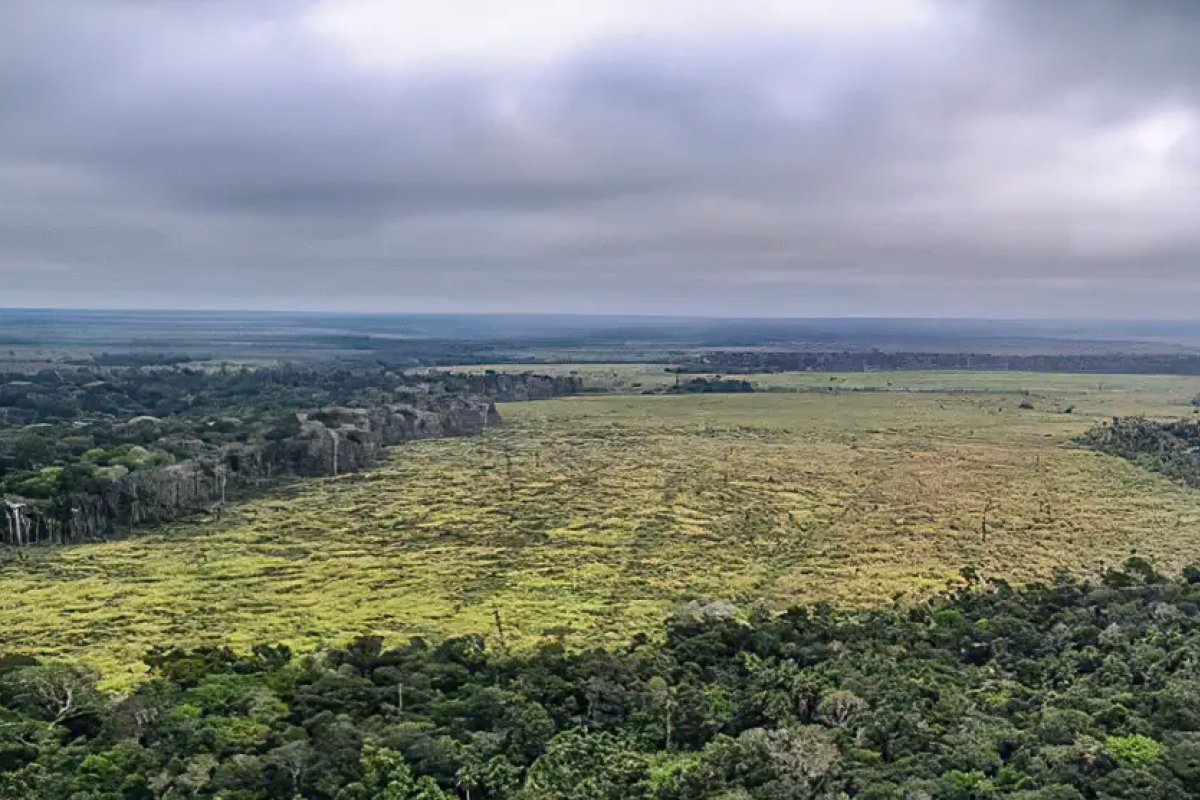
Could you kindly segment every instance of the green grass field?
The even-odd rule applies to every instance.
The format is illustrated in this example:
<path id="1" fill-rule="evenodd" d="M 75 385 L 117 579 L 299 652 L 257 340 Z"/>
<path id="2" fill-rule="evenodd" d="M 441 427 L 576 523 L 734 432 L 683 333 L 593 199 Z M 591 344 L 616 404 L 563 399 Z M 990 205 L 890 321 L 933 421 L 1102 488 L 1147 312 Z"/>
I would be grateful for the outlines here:
<path id="1" fill-rule="evenodd" d="M 0 553 L 0 650 L 83 655 L 117 687 L 137 677 L 140 656 L 153 645 L 281 641 L 306 650 L 371 632 L 395 639 L 414 635 L 495 634 L 498 611 L 511 648 L 558 635 L 575 644 L 615 644 L 654 627 L 674 604 L 694 597 L 775 605 L 822 599 L 859 606 L 940 589 L 965 566 L 1018 581 L 1047 576 L 1057 567 L 1089 572 L 1138 552 L 1166 570 L 1200 558 L 1200 495 L 1122 461 L 1072 447 L 1072 436 L 1114 414 L 1187 415 L 1200 380 L 1174 377 L 1043 375 L 1007 373 L 858 373 L 753 376 L 758 385 L 781 390 L 747 395 L 583 397 L 503 406 L 506 426 L 476 438 L 420 442 L 395 448 L 389 463 L 376 471 L 302 483 L 280 495 L 239 505 L 219 521 L 202 520 L 112 543 Z M 638 379 L 642 383 L 660 373 L 636 364 Z"/>

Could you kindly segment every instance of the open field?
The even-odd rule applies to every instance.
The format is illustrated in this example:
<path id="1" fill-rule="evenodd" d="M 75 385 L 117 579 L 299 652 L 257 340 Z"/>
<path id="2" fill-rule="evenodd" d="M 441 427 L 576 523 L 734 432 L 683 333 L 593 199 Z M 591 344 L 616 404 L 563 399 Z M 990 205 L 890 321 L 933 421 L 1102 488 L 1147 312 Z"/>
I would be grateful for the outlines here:
<path id="1" fill-rule="evenodd" d="M 1063 407 L 1079 404 L 1082 414 L 1101 418 L 1115 414 L 1157 414 L 1178 415 L 1191 412 L 1190 400 L 1200 389 L 1200 377 L 1147 375 L 1117 375 L 1070 373 L 1040 373 L 1016 371 L 943 371 L 799 372 L 730 375 L 752 382 L 761 391 L 832 392 L 853 391 L 880 392 L 925 392 L 1032 395 Z M 691 373 L 680 375 L 667 371 L 670 365 L 659 363 L 567 363 L 559 364 L 493 364 L 444 367 L 437 369 L 460 372 L 479 372 L 485 370 L 513 373 L 533 372 L 559 376 L 580 376 L 589 388 L 629 390 L 650 389 L 697 377 L 713 377 L 716 373 Z"/>
<path id="2" fill-rule="evenodd" d="M 391 637 L 482 632 L 497 640 L 495 614 L 500 613 L 507 647 L 562 634 L 573 644 L 624 642 L 636 630 L 651 630 L 677 601 L 701 597 L 781 605 L 819 599 L 861 605 L 939 589 L 965 566 L 1019 581 L 1047 575 L 1056 568 L 1091 571 L 1139 552 L 1166 570 L 1200 558 L 1200 494 L 1113 458 L 1073 448 L 1069 440 L 1095 422 L 1115 414 L 1186 415 L 1200 378 L 998 373 L 860 373 L 752 376 L 757 383 L 801 391 L 707 396 L 596 396 L 503 406 L 507 426 L 477 438 L 420 442 L 396 448 L 388 465 L 376 471 L 304 483 L 281 496 L 245 503 L 220 519 L 186 524 L 119 542 L 0 554 L 0 649 L 83 655 L 119 686 L 137 675 L 139 658 L 151 645 L 282 641 L 304 650 L 373 631 Z"/>

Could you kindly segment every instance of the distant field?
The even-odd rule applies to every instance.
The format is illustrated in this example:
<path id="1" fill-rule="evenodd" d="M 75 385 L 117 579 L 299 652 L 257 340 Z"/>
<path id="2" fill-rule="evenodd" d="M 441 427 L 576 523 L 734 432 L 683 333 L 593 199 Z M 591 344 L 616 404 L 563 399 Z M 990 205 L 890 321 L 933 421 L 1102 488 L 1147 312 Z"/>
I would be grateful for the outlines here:
<path id="1" fill-rule="evenodd" d="M 802 391 L 700 396 L 596 396 L 503 406 L 506 427 L 477 438 L 423 442 L 396 448 L 389 464 L 374 472 L 306 483 L 285 496 L 245 503 L 219 521 L 198 522 L 120 542 L 0 555 L 0 649 L 83 654 L 119 684 L 135 676 L 139 657 L 153 644 L 284 641 L 304 650 L 372 631 L 391 637 L 494 632 L 497 611 L 512 647 L 561 634 L 570 643 L 615 643 L 654 626 L 677 601 L 700 597 L 781 605 L 817 599 L 860 605 L 939 589 L 965 565 L 1019 581 L 1046 576 L 1057 567 L 1090 572 L 1139 552 L 1166 570 L 1200 558 L 1200 495 L 1122 461 L 1071 447 L 1072 436 L 1111 414 L 1187 415 L 1200 379 L 1000 373 L 857 373 L 751 376 L 759 384 Z M 639 382 L 674 379 L 645 365 L 588 366 Z"/>
<path id="2" fill-rule="evenodd" d="M 1200 377 L 1179 376 L 1046 373 L 1011 371 L 876 371 L 839 373 L 819 372 L 792 372 L 761 374 L 739 374 L 734 377 L 751 381 L 760 390 L 823 392 L 854 391 L 926 392 L 1043 395 L 1049 402 L 1060 401 L 1062 407 L 1082 403 L 1081 412 L 1105 415 L 1115 413 L 1158 413 L 1177 414 L 1189 412 L 1191 399 L 1200 389 Z M 562 364 L 490 364 L 440 368 L 448 371 L 477 372 L 488 369 L 512 373 L 533 372 L 552 375 L 575 375 L 584 378 L 586 386 L 603 389 L 625 389 L 652 388 L 703 376 L 699 374 L 678 375 L 667 371 L 670 365 L 658 363 L 566 363 Z"/>

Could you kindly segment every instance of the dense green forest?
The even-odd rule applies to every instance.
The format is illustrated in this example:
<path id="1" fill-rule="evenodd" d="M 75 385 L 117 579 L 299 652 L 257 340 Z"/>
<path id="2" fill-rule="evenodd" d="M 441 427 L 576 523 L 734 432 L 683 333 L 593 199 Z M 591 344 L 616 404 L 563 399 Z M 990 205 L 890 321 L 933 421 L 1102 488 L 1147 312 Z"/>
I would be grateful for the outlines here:
<path id="1" fill-rule="evenodd" d="M 128 697 L 107 697 L 95 688 L 95 677 L 77 665 L 11 656 L 0 663 L 0 798 L 7 800 L 149 800 L 153 798 L 408 800 L 458 797 L 554 800 L 848 798 L 941 800 L 1142 798 L 1147 800 L 1200 797 L 1200 568 L 1165 578 L 1139 558 L 1093 582 L 1067 577 L 1018 589 L 967 574 L 967 583 L 922 603 L 869 611 L 842 611 L 823 604 L 774 614 L 711 602 L 682 606 L 659 639 L 639 638 L 620 651 L 577 651 L 552 638 L 531 653 L 508 654 L 502 618 L 491 636 L 383 647 L 377 638 L 360 638 L 344 649 L 300 657 L 265 642 L 247 654 L 220 648 L 149 653 L 150 678 Z"/>

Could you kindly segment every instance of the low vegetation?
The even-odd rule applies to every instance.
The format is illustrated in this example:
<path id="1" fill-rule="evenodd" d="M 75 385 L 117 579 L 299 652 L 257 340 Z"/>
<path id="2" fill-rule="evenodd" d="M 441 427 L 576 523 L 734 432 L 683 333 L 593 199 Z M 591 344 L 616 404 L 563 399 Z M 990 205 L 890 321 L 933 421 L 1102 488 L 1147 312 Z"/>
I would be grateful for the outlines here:
<path id="1" fill-rule="evenodd" d="M 390 643 L 415 635 L 437 638 L 492 632 L 497 611 L 514 650 L 561 638 L 568 647 L 619 646 L 637 632 L 654 633 L 675 602 L 712 597 L 771 608 L 821 600 L 858 607 L 890 603 L 894 596 L 921 597 L 959 579 L 964 565 L 1018 583 L 1048 578 L 1057 568 L 1090 575 L 1137 552 L 1170 571 L 1200 558 L 1200 494 L 1125 461 L 1072 444 L 1088 427 L 1116 414 L 1188 414 L 1197 381 L 1183 378 L 862 373 L 752 376 L 753 383 L 781 391 L 687 396 L 589 396 L 501 406 L 506 424 L 477 437 L 404 443 L 375 471 L 298 483 L 277 495 L 231 506 L 224 515 L 158 529 L 132 539 L 67 547 L 0 551 L 0 623 L 9 649 L 76 659 L 100 669 L 106 686 L 127 686 L 141 678 L 143 653 L 157 645 L 285 643 L 298 652 L 341 645 L 354 635 L 381 635 Z M 1018 408 L 1025 397 L 1035 398 L 1035 410 Z"/>
<path id="2" fill-rule="evenodd" d="M 689 604 L 669 619 L 662 636 L 635 638 L 619 650 L 571 652 L 554 642 L 512 655 L 501 619 L 490 636 L 410 643 L 389 649 L 377 637 L 302 658 L 279 646 L 159 651 L 147 656 L 153 677 L 126 698 L 101 694 L 88 670 L 77 663 L 10 658 L 0 663 L 0 799 L 145 800 L 168 798 L 359 800 L 719 800 L 831 800 L 854 797 L 863 800 L 1084 800 L 1091 797 L 1172 800 L 1200 797 L 1200 568 L 1173 579 L 1157 574 L 1145 560 L 1132 559 L 1096 583 L 1067 577 L 1018 589 L 968 573 L 966 585 L 923 602 L 854 613 L 819 604 L 772 615 L 719 603 Z"/>

